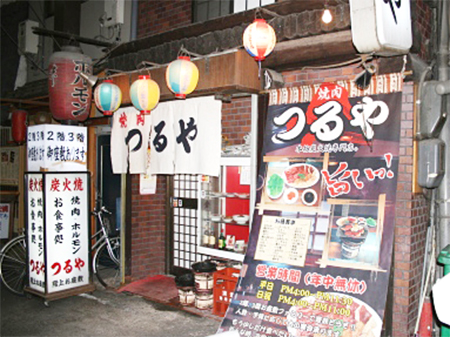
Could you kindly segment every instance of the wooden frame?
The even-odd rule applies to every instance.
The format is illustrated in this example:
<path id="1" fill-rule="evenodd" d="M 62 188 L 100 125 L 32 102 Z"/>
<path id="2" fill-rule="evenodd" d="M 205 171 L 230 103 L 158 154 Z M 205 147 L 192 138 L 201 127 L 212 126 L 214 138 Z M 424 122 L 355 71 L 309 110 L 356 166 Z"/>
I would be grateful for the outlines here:
<path id="1" fill-rule="evenodd" d="M 322 201 L 325 184 L 323 180 L 314 188 L 317 193 L 317 199 L 316 206 L 310 206 L 294 204 L 289 205 L 279 200 L 277 201 L 270 200 L 266 193 L 266 189 L 265 188 L 268 175 L 273 171 L 277 171 L 272 173 L 280 173 L 277 170 L 270 170 L 268 166 L 266 169 L 266 175 L 264 178 L 264 185 L 261 197 L 261 202 L 256 205 L 259 210 L 259 214 L 262 215 L 264 210 L 273 210 L 290 212 L 315 211 L 319 211 L 321 201 Z M 265 163 L 277 162 L 300 163 L 305 162 L 307 158 L 299 157 L 271 156 L 264 156 L 263 161 Z M 325 153 L 323 157 L 318 157 L 313 159 L 309 158 L 310 162 L 322 162 L 322 169 L 327 171 L 329 162 L 329 154 Z"/>
<path id="2" fill-rule="evenodd" d="M 379 267 L 381 245 L 383 233 L 385 209 L 386 205 L 386 194 L 380 194 L 378 200 L 363 200 L 341 199 L 328 199 L 326 202 L 332 205 L 332 209 L 329 226 L 322 258 L 318 262 L 321 268 L 324 268 L 328 266 L 334 266 L 354 269 L 369 270 L 384 272 L 388 270 L 384 270 Z M 330 247 L 334 220 L 336 216 L 334 213 L 336 205 L 349 206 L 377 207 L 377 222 L 375 234 L 376 236 L 376 241 L 378 245 L 378 255 L 374 263 L 354 262 L 348 262 L 342 258 L 334 260 L 330 259 Z"/>

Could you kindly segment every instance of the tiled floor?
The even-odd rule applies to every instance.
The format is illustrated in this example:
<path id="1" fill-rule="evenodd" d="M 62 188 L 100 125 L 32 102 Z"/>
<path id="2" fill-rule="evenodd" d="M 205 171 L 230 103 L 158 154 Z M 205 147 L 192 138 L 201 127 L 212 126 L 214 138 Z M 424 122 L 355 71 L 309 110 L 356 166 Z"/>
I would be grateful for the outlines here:
<path id="1" fill-rule="evenodd" d="M 148 300 L 172 306 L 196 315 L 213 319 L 219 321 L 223 318 L 213 315 L 212 309 L 202 310 L 198 309 L 194 306 L 181 305 L 178 298 L 178 290 L 173 277 L 164 275 L 158 275 L 133 282 L 124 286 L 117 291 L 120 292 L 128 292 L 142 297 Z"/>

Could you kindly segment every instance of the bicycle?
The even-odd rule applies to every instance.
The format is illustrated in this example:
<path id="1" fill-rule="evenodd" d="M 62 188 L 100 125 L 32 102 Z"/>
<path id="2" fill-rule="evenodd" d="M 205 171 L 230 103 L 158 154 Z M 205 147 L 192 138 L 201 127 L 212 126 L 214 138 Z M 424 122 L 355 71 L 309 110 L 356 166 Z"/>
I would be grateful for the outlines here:
<path id="1" fill-rule="evenodd" d="M 24 290 L 27 272 L 26 268 L 27 266 L 27 261 L 26 242 L 25 235 L 20 235 L 8 242 L 3 248 L 0 253 L 0 277 L 3 283 L 9 290 L 18 295 L 24 295 Z"/>
<path id="2" fill-rule="evenodd" d="M 121 283 L 120 238 L 111 235 L 113 231 L 110 226 L 109 219 L 103 214 L 112 214 L 103 206 L 99 211 L 95 210 L 91 213 L 96 216 L 100 225 L 100 229 L 90 238 L 96 240 L 91 249 L 94 254 L 92 265 L 93 271 L 99 281 L 105 288 L 112 289 L 117 289 Z M 25 235 L 20 235 L 6 244 L 0 252 L 0 277 L 3 283 L 9 290 L 18 295 L 24 295 L 24 288 L 26 283 L 27 269 L 27 260 L 26 239 Z"/>
<path id="3" fill-rule="evenodd" d="M 90 239 L 97 239 L 91 249 L 95 252 L 93 260 L 93 271 L 99 281 L 105 288 L 116 289 L 121 285 L 121 262 L 120 253 L 121 249 L 120 244 L 120 237 L 109 237 L 113 231 L 108 218 L 103 216 L 106 214 L 112 215 L 103 205 L 99 211 L 95 210 L 91 213 L 96 216 L 100 224 L 100 228 Z"/>

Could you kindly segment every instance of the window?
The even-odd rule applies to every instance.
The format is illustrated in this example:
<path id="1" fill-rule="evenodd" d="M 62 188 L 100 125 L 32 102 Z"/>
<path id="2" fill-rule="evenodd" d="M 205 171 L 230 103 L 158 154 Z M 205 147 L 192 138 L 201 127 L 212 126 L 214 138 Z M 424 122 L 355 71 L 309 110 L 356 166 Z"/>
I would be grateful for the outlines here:
<path id="1" fill-rule="evenodd" d="M 232 13 L 236 13 L 271 4 L 276 2 L 276 0 L 193 0 L 193 22 L 201 22 L 227 15 Z"/>

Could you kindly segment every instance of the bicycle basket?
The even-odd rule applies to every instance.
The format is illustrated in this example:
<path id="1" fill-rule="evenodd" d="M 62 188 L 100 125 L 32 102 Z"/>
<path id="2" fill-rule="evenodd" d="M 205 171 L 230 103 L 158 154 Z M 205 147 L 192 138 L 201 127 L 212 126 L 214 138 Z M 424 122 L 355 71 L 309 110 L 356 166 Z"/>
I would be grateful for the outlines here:
<path id="1" fill-rule="evenodd" d="M 109 237 L 114 237 L 119 235 L 119 232 L 112 223 L 114 223 L 113 222 L 110 215 L 105 215 L 104 213 L 103 218 L 103 223 L 105 227 Z"/>

